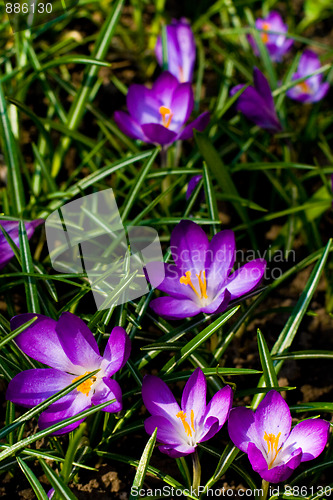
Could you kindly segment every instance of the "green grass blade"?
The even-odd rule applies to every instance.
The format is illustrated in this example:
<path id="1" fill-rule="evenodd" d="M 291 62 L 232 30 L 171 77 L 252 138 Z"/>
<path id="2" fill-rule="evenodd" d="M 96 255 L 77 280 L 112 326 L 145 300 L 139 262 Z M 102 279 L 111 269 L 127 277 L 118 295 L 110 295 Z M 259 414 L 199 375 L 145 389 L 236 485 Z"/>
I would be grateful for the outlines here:
<path id="1" fill-rule="evenodd" d="M 131 490 L 134 488 L 138 490 L 142 487 L 147 471 L 153 450 L 156 442 L 157 427 L 149 439 L 146 445 L 137 468 L 137 471 L 134 478 Z M 136 495 L 131 494 L 128 500 L 132 500 L 136 499 Z"/>
<path id="2" fill-rule="evenodd" d="M 273 387 L 278 386 L 278 382 L 272 359 L 266 342 L 260 330 L 258 328 L 257 336 L 259 353 L 260 357 L 261 364 L 263 371 L 263 379 L 264 377 L 266 387 Z"/>
<path id="3" fill-rule="evenodd" d="M 48 500 L 48 497 L 44 489 L 39 481 L 36 476 L 24 460 L 19 457 L 15 457 L 22 471 L 26 477 L 30 484 L 33 490 L 36 495 L 37 500 Z"/>

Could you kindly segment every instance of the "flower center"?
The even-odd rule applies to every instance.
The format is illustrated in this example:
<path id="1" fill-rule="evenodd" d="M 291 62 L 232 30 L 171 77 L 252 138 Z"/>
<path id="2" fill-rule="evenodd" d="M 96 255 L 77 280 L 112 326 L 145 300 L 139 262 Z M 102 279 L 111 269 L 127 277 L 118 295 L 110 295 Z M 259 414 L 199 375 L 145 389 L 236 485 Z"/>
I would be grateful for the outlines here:
<path id="1" fill-rule="evenodd" d="M 267 44 L 269 40 L 269 36 L 267 32 L 270 28 L 271 27 L 269 23 L 263 23 L 262 28 L 264 31 L 265 32 L 261 34 L 261 38 L 263 42 L 263 43 Z"/>
<path id="2" fill-rule="evenodd" d="M 89 379 L 88 379 L 79 385 L 76 389 L 87 396 L 88 397 L 90 390 L 93 384 L 96 380 L 96 378 L 97 377 L 93 376 Z M 86 371 L 84 374 L 74 378 L 72 381 L 72 383 L 73 383 L 79 380 L 91 372 Z"/>
<path id="3" fill-rule="evenodd" d="M 162 125 L 167 128 L 170 126 L 173 115 L 172 111 L 168 108 L 164 106 L 159 107 L 159 111 L 162 117 Z"/>
<path id="4" fill-rule="evenodd" d="M 190 286 L 195 293 L 199 300 L 203 299 L 203 298 L 207 299 L 206 286 L 206 282 L 205 271 L 200 271 L 200 273 L 195 275 L 197 276 L 199 282 L 200 294 L 198 292 L 194 286 L 191 280 L 191 271 L 187 271 L 184 276 L 183 276 L 179 279 L 180 283 L 186 285 L 190 285 Z M 203 279 L 202 281 L 201 274 L 203 275 Z"/>
<path id="5" fill-rule="evenodd" d="M 192 408 L 191 410 L 190 417 L 191 423 L 191 427 L 189 424 L 186 420 L 186 413 L 183 411 L 179 411 L 176 416 L 178 418 L 180 418 L 182 423 L 184 427 L 185 432 L 187 436 L 192 437 L 192 430 L 195 432 L 194 423 L 194 412 Z"/>
<path id="6" fill-rule="evenodd" d="M 305 81 L 297 85 L 297 86 L 301 91 L 302 92 L 307 94 L 311 94 L 311 88 L 307 82 Z"/>
<path id="7" fill-rule="evenodd" d="M 265 430 L 264 439 L 267 443 L 268 450 L 267 448 L 268 459 L 270 460 L 268 467 L 269 470 L 271 468 L 281 448 L 282 447 L 278 448 L 279 439 L 281 435 L 280 431 L 276 437 L 273 433 L 267 434 Z"/>

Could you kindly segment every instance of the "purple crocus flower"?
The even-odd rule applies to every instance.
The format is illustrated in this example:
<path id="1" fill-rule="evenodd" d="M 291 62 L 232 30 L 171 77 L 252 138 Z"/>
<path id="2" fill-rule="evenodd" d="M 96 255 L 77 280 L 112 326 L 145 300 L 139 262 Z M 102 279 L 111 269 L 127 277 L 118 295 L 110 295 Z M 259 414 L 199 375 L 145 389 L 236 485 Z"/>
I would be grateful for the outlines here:
<path id="1" fill-rule="evenodd" d="M 227 386 L 217 392 L 206 406 L 206 379 L 201 369 L 197 367 L 184 387 L 180 407 L 166 383 L 157 377 L 148 375 L 144 377 L 142 387 L 142 395 L 145 406 L 152 416 L 145 420 L 145 429 L 148 434 L 152 434 L 157 426 L 157 440 L 162 443 L 160 451 L 172 457 L 181 457 L 194 452 L 198 443 L 206 441 L 214 436 L 221 429 L 227 418 L 232 404 L 233 396 L 231 388 Z"/>
<path id="2" fill-rule="evenodd" d="M 14 330 L 36 316 L 36 321 L 15 338 L 16 343 L 25 354 L 38 361 L 51 367 L 24 371 L 19 373 L 10 381 L 6 395 L 7 400 L 25 407 L 31 408 L 96 369 L 101 370 L 68 394 L 49 406 L 40 416 L 38 423 L 40 428 L 44 429 L 56 423 L 73 416 L 95 405 L 114 399 L 117 400 L 102 410 L 108 412 L 119 412 L 122 408 L 122 394 L 119 384 L 110 377 L 124 366 L 130 354 L 130 341 L 124 329 L 116 326 L 111 333 L 103 355 L 100 355 L 97 343 L 92 333 L 83 321 L 72 313 L 64 312 L 57 321 L 42 315 L 30 313 L 19 315 L 11 319 L 11 326 Z M 55 432 L 54 434 L 63 434 L 76 428 L 85 419 L 82 419 Z"/>
<path id="3" fill-rule="evenodd" d="M 150 304 L 155 313 L 163 317 L 173 319 L 192 317 L 202 312 L 209 314 L 221 312 L 225 310 L 230 300 L 238 298 L 253 289 L 261 280 L 265 271 L 266 263 L 264 259 L 256 259 L 247 263 L 229 276 L 235 260 L 235 240 L 234 233 L 230 230 L 225 230 L 215 234 L 210 243 L 202 228 L 194 222 L 182 220 L 174 229 L 171 235 L 171 251 L 175 265 L 165 263 L 165 280 L 156 288 L 170 295 L 154 299 Z"/>
<path id="4" fill-rule="evenodd" d="M 14 253 L 11 248 L 9 244 L 5 238 L 2 232 L 0 232 L 0 270 L 4 268 L 10 260 L 14 257 Z M 6 221 L 1 219 L 0 224 L 5 230 L 9 235 L 18 248 L 19 246 L 19 222 L 10 220 Z M 45 221 L 42 219 L 38 219 L 30 222 L 25 222 L 25 226 L 28 239 L 30 239 L 32 236 L 36 227 L 43 223 Z"/>
<path id="5" fill-rule="evenodd" d="M 265 18 L 256 20 L 255 25 L 256 28 L 261 31 L 261 39 L 265 45 L 272 60 L 276 62 L 280 62 L 284 54 L 290 50 L 293 44 L 293 40 L 286 38 L 285 34 L 288 30 L 288 26 L 284 24 L 282 18 L 278 12 L 272 10 Z M 248 39 L 253 49 L 256 56 L 261 55 L 256 42 L 252 35 L 248 35 Z M 276 32 L 276 34 L 268 32 Z"/>
<path id="6" fill-rule="evenodd" d="M 236 109 L 241 112 L 250 120 L 260 127 L 274 133 L 281 131 L 282 127 L 277 116 L 271 91 L 267 80 L 258 68 L 254 67 L 253 74 L 254 86 L 247 87 L 239 97 L 236 104 Z M 233 95 L 245 86 L 241 84 L 232 88 L 230 94 Z"/>
<path id="7" fill-rule="evenodd" d="M 292 419 L 288 405 L 279 393 L 273 390 L 267 394 L 254 413 L 251 409 L 243 407 L 236 408 L 231 410 L 228 425 L 229 435 L 235 446 L 247 454 L 254 471 L 258 472 L 265 481 L 276 483 L 286 480 L 298 466 L 302 462 L 314 459 L 323 451 L 328 439 L 330 424 L 322 419 L 311 419 L 300 422 L 291 430 Z"/>
<path id="8" fill-rule="evenodd" d="M 188 184 L 187 190 L 186 193 L 186 200 L 188 201 L 196 187 L 201 180 L 202 179 L 202 175 L 196 175 L 191 178 Z"/>
<path id="9" fill-rule="evenodd" d="M 329 83 L 327 82 L 322 83 L 323 75 L 319 74 L 309 77 L 304 81 L 289 89 L 285 94 L 290 98 L 305 103 L 311 103 L 319 101 L 325 97 L 329 90 Z M 292 80 L 294 80 L 310 75 L 316 70 L 320 69 L 321 65 L 319 58 L 315 53 L 310 50 L 305 50 L 300 58 L 297 72 L 293 74 Z"/>
<path id="10" fill-rule="evenodd" d="M 190 83 L 179 83 L 176 77 L 169 72 L 163 72 L 156 81 L 151 89 L 139 84 L 130 85 L 127 96 L 127 106 L 130 114 L 120 111 L 115 112 L 114 119 L 121 130 L 130 137 L 134 139 L 139 139 L 145 142 L 167 145 L 175 141 L 188 139 L 193 136 L 193 128 L 202 132 L 209 122 L 209 112 L 204 112 L 192 122 L 184 127 L 191 114 L 194 105 L 193 92 Z"/>
<path id="11" fill-rule="evenodd" d="M 168 69 L 181 83 L 186 82 L 191 82 L 193 77 L 193 72 L 196 56 L 196 51 L 194 35 L 187 20 L 182 18 L 178 21 L 173 19 L 171 25 L 166 26 L 168 65 Z M 161 67 L 163 63 L 162 42 L 161 36 L 159 37 L 156 44 L 155 51 L 156 57 Z"/>

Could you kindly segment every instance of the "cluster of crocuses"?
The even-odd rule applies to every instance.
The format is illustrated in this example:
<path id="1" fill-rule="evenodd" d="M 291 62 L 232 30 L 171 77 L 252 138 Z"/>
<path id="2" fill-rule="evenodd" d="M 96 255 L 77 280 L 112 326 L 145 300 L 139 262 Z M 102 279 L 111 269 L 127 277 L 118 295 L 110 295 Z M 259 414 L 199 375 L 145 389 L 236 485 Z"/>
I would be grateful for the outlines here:
<path id="1" fill-rule="evenodd" d="M 191 138 L 194 130 L 203 131 L 209 123 L 209 112 L 204 112 L 186 126 L 194 107 L 194 99 L 191 83 L 195 61 L 195 43 L 193 34 L 189 25 L 184 19 L 166 27 L 167 42 L 166 47 L 168 71 L 164 71 L 153 84 L 152 88 L 148 88 L 144 85 L 134 84 L 130 86 L 127 96 L 127 106 L 129 114 L 122 111 L 115 112 L 114 118 L 118 126 L 125 134 L 134 139 L 138 139 L 147 143 L 152 143 L 167 146 L 178 140 L 183 140 Z M 161 66 L 163 62 L 161 37 L 156 43 L 156 56 Z"/>
<path id="2" fill-rule="evenodd" d="M 272 93 L 267 80 L 258 68 L 254 68 L 253 79 L 255 85 L 246 87 L 237 100 L 236 108 L 258 126 L 273 133 L 280 132 L 282 128 L 275 109 Z M 310 50 L 305 50 L 300 58 L 297 70 L 292 76 L 292 81 L 304 79 L 287 90 L 286 95 L 290 98 L 303 103 L 313 103 L 319 101 L 325 97 L 329 90 L 329 82 L 323 82 L 323 74 L 312 74 L 321 68 L 321 64 L 318 55 Z M 275 62 L 280 62 L 285 54 L 291 50 L 293 43 L 293 39 L 287 37 L 288 26 L 283 21 L 278 12 L 272 11 L 264 18 L 256 20 L 255 25 L 261 40 L 265 47 L 271 60 Z M 257 41 L 252 35 L 248 35 L 248 40 L 256 56 L 260 56 L 260 52 Z M 231 90 L 232 96 L 242 89 L 245 85 L 238 85 Z"/>

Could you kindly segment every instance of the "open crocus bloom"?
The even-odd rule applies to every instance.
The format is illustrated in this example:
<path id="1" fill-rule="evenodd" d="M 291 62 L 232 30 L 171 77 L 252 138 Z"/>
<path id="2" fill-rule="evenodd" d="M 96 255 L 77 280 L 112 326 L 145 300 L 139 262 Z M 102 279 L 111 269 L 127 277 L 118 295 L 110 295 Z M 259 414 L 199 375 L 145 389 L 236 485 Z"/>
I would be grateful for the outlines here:
<path id="1" fill-rule="evenodd" d="M 150 305 L 157 314 L 167 318 L 173 319 L 190 317 L 200 313 L 218 313 L 225 310 L 230 300 L 238 298 L 253 289 L 261 280 L 265 271 L 266 263 L 264 259 L 256 259 L 247 263 L 229 276 L 230 272 L 233 267 L 235 258 L 235 242 L 234 233 L 229 230 L 222 231 L 215 235 L 210 242 L 202 228 L 193 222 L 182 220 L 174 229 L 171 235 L 171 251 L 175 265 L 165 263 L 165 279 L 157 288 L 162 291 L 168 293 L 169 297 L 160 297 L 151 301 Z"/>
<path id="2" fill-rule="evenodd" d="M 209 122 L 209 112 L 204 112 L 192 122 L 184 127 L 191 114 L 194 105 L 193 92 L 190 83 L 179 83 L 176 77 L 169 72 L 163 72 L 156 81 L 151 90 L 143 85 L 134 84 L 130 86 L 127 96 L 127 106 L 130 114 L 120 111 L 115 111 L 114 118 L 119 127 L 125 134 L 134 139 L 138 139 L 148 143 L 167 145 L 177 140 L 190 139 L 193 135 L 193 128 L 202 132 Z"/>
<path id="3" fill-rule="evenodd" d="M 197 444 L 211 438 L 221 429 L 227 418 L 232 404 L 233 394 L 230 387 L 226 386 L 215 394 L 207 406 L 206 403 L 206 379 L 201 369 L 197 368 L 186 383 L 182 396 L 180 407 L 167 385 L 157 377 L 148 375 L 143 378 L 142 393 L 144 404 L 152 416 L 145 420 L 145 429 L 148 434 L 152 434 L 157 426 L 157 440 L 163 444 L 159 449 L 171 457 L 180 457 L 194 452 Z"/>
<path id="4" fill-rule="evenodd" d="M 308 78 L 287 91 L 286 94 L 289 98 L 302 102 L 307 103 L 317 102 L 325 97 L 329 90 L 329 83 L 327 82 L 322 83 L 323 75 L 319 74 Z M 305 50 L 300 59 L 297 71 L 291 79 L 294 80 L 310 75 L 321 67 L 320 61 L 317 55 L 310 50 Z"/>
<path id="5" fill-rule="evenodd" d="M 92 333 L 82 320 L 73 314 L 65 311 L 57 321 L 42 315 L 29 313 L 20 315 L 11 319 L 11 326 L 13 330 L 37 316 L 35 322 L 15 338 L 16 343 L 25 354 L 38 361 L 51 367 L 24 371 L 16 375 L 10 382 L 6 394 L 6 398 L 14 403 L 30 408 L 42 402 L 46 399 L 89 373 L 97 369 L 101 370 L 68 394 L 49 406 L 40 416 L 38 423 L 40 428 L 44 429 L 56 423 L 73 416 L 95 405 L 116 399 L 116 401 L 105 407 L 102 411 L 111 412 L 119 412 L 122 407 L 122 394 L 119 384 L 110 377 L 124 366 L 130 354 L 130 341 L 124 329 L 116 326 L 111 333 L 103 355 L 100 355 L 97 343 Z M 80 420 L 59 430 L 53 434 L 61 434 L 71 431 L 84 420 Z"/>
<path id="6" fill-rule="evenodd" d="M 265 397 L 254 413 L 251 409 L 242 407 L 231 410 L 228 425 L 230 438 L 237 447 L 247 454 L 254 471 L 258 472 L 263 479 L 269 482 L 277 483 L 288 479 L 294 470 L 301 462 L 314 459 L 323 451 L 328 439 L 330 424 L 324 420 L 318 419 L 305 420 L 299 423 L 291 430 L 292 417 L 288 406 L 279 393 L 272 389 Z"/>
<path id="7" fill-rule="evenodd" d="M 261 31 L 261 39 L 265 45 L 272 60 L 276 62 L 280 62 L 284 54 L 290 50 L 293 44 L 293 40 L 286 38 L 285 34 L 288 30 L 288 26 L 284 23 L 279 13 L 275 11 L 271 11 L 265 18 L 256 20 L 255 25 L 257 29 Z M 248 39 L 254 51 L 255 55 L 259 56 L 260 54 L 257 44 L 252 35 L 248 35 Z M 268 33 L 270 32 L 277 32 L 275 33 Z"/>
<path id="8" fill-rule="evenodd" d="M 14 255 L 14 253 L 11 248 L 9 244 L 5 238 L 2 232 L 0 232 L 0 269 L 4 268 Z M 1 220 L 0 224 L 5 230 L 9 235 L 15 244 L 19 247 L 19 221 L 9 221 Z M 36 227 L 45 221 L 42 219 L 38 219 L 30 222 L 25 222 L 25 226 L 28 239 L 30 239 L 32 236 Z"/>
<path id="9" fill-rule="evenodd" d="M 239 97 L 236 104 L 236 109 L 241 112 L 250 120 L 260 127 L 274 133 L 281 131 L 282 127 L 277 116 L 271 91 L 267 80 L 258 68 L 254 68 L 253 74 L 254 86 L 247 87 Z M 230 94 L 233 95 L 245 86 L 241 84 L 232 88 Z"/>
<path id="10" fill-rule="evenodd" d="M 166 26 L 167 44 L 168 69 L 181 83 L 186 82 L 191 82 L 192 80 L 196 56 L 195 39 L 190 26 L 186 19 L 183 18 L 178 21 L 173 20 L 171 25 Z M 156 57 L 161 67 L 163 63 L 162 42 L 161 37 L 159 37 L 156 44 L 155 51 Z"/>

